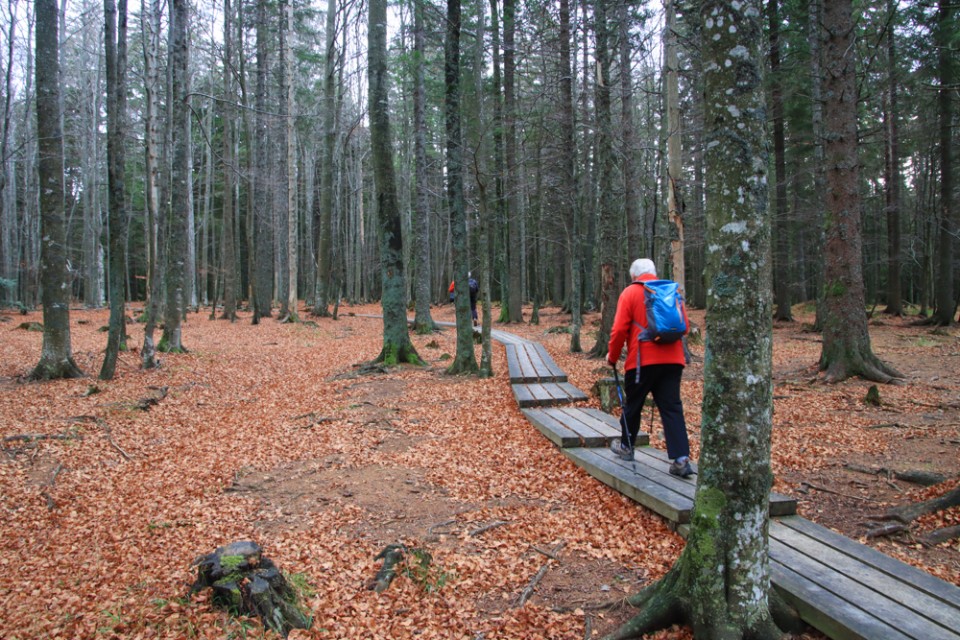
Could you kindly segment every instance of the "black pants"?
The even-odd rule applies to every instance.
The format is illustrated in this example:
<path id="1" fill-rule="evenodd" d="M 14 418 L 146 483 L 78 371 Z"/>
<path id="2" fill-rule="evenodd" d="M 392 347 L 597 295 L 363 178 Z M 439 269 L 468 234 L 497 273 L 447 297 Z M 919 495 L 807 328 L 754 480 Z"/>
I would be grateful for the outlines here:
<path id="1" fill-rule="evenodd" d="M 660 414 L 669 458 L 674 460 L 681 457 L 688 456 L 690 452 L 680 392 L 680 384 L 683 366 L 678 364 L 660 364 L 641 366 L 639 380 L 636 374 L 636 369 L 627 370 L 624 376 L 626 401 L 621 421 L 625 420 L 630 436 L 630 442 L 622 444 L 633 445 L 639 432 L 644 404 L 648 395 L 652 392 L 654 401 Z"/>

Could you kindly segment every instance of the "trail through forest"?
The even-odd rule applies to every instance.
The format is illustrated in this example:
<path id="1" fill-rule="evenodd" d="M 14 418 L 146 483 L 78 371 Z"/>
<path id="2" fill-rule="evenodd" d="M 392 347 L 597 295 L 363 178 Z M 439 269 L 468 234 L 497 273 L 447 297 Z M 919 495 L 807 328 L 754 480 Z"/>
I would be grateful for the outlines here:
<path id="1" fill-rule="evenodd" d="M 90 378 L 46 383 L 22 382 L 40 355 L 41 333 L 20 328 L 21 323 L 42 321 L 39 313 L 1 315 L 0 329 L 0 638 L 246 638 L 265 635 L 255 621 L 230 619 L 211 605 L 208 594 L 187 597 L 195 558 L 233 540 L 252 539 L 300 586 L 315 625 L 291 638 L 598 638 L 631 614 L 628 610 L 596 608 L 639 589 L 668 570 L 684 543 L 661 519 L 581 472 L 524 419 L 510 391 L 503 347 L 494 345 L 494 379 L 445 376 L 456 342 L 453 328 L 412 339 L 427 367 L 361 368 L 380 351 L 382 326 L 377 305 L 341 308 L 341 318 L 282 325 L 271 319 L 252 327 L 248 311 L 234 324 L 209 319 L 209 309 L 190 315 L 183 329 L 188 354 L 163 356 L 159 371 L 141 372 L 136 351 L 122 353 L 115 381 L 96 380 L 106 339 L 107 310 L 73 310 L 70 315 L 75 359 Z M 866 538 L 890 508 L 944 494 L 957 486 L 960 472 L 960 331 L 934 332 L 901 319 L 880 317 L 870 322 L 874 351 L 906 376 L 905 384 L 880 387 L 878 406 L 865 401 L 870 384 L 857 380 L 826 386 L 815 380 L 820 336 L 803 328 L 811 318 L 798 307 L 799 322 L 774 327 L 775 420 L 772 459 L 777 491 L 799 497 L 801 514 L 960 586 L 960 541 L 927 545 L 923 537 L 942 527 L 960 525 L 960 506 L 917 519 L 903 533 Z M 543 343 L 574 384 L 586 391 L 610 371 L 602 361 L 568 352 L 567 316 L 550 307 L 540 311 L 541 323 L 495 327 Z M 382 594 L 367 589 L 381 564 L 376 555 L 395 542 L 429 552 L 429 568 L 402 572 Z M 703 346 L 694 344 L 695 358 L 684 374 L 683 396 L 695 457 L 698 453 Z M 926 488 L 896 478 L 896 471 L 940 472 L 949 480 Z M 658 421 L 646 410 L 642 421 L 655 446 L 663 447 Z M 585 317 L 584 347 L 590 348 L 597 316 Z M 130 345 L 142 344 L 143 324 L 129 325 Z M 434 319 L 452 320 L 452 306 L 434 307 Z M 688 638 L 686 630 L 672 629 L 651 637 Z"/>

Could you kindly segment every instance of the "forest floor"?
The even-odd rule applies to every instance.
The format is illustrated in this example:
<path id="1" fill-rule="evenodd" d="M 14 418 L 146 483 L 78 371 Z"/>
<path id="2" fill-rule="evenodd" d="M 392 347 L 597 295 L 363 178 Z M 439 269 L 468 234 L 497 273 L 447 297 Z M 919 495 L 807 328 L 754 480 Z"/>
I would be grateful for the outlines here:
<path id="1" fill-rule="evenodd" d="M 426 367 L 404 366 L 366 374 L 360 366 L 378 355 L 382 342 L 378 305 L 341 308 L 339 320 L 303 318 L 300 324 L 252 323 L 247 312 L 234 324 L 209 319 L 209 309 L 190 315 L 183 332 L 187 354 L 163 355 L 161 369 L 147 372 L 138 367 L 143 324 L 128 328 L 133 351 L 123 353 L 115 381 L 96 380 L 106 340 L 104 310 L 71 310 L 74 358 L 89 378 L 41 383 L 23 381 L 40 354 L 41 333 L 20 329 L 21 322 L 42 321 L 40 313 L 0 315 L 0 637 L 7 640 L 35 638 L 248 638 L 266 635 L 254 621 L 231 619 L 211 606 L 208 593 L 188 597 L 195 558 L 233 540 L 255 539 L 282 570 L 302 584 L 314 627 L 291 633 L 292 638 L 578 639 L 606 634 L 632 614 L 624 609 L 596 610 L 596 605 L 623 598 L 666 572 L 684 545 L 662 519 L 581 472 L 527 422 L 511 394 L 503 347 L 493 345 L 493 379 L 445 375 L 456 345 L 454 329 L 412 338 Z M 820 341 L 798 306 L 797 322 L 775 326 L 774 352 L 775 403 L 772 457 L 776 491 L 798 497 L 800 514 L 960 586 L 960 542 L 927 546 L 920 540 L 932 529 L 960 523 L 960 508 L 922 517 L 905 534 L 867 539 L 866 533 L 889 508 L 943 494 L 960 482 L 960 331 L 932 332 L 905 319 L 879 318 L 869 324 L 874 351 L 906 376 L 901 385 L 880 385 L 879 407 L 864 402 L 870 383 L 858 379 L 827 386 L 816 378 Z M 603 361 L 568 352 L 567 316 L 550 307 L 540 311 L 540 322 L 495 326 L 545 345 L 573 383 L 586 392 L 610 371 Z M 391 542 L 424 549 L 433 557 L 428 570 L 403 572 L 385 592 L 367 590 L 381 563 L 375 556 Z M 683 396 L 695 459 L 699 451 L 703 346 L 693 345 L 694 361 L 684 373 Z M 951 479 L 928 489 L 848 467 L 935 471 Z M 664 446 L 658 422 L 645 411 L 643 424 L 656 447 Z M 583 344 L 591 348 L 598 315 L 587 316 Z M 691 638 L 686 629 L 670 629 L 649 638 Z M 434 307 L 435 320 L 452 321 L 452 306 Z M 703 311 L 691 315 L 702 327 Z"/>

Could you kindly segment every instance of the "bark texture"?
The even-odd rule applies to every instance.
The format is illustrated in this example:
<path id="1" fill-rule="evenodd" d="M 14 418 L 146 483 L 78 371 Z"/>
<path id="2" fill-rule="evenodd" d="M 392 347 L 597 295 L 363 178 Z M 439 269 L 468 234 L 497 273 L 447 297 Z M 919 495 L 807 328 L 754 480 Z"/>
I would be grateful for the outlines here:
<path id="1" fill-rule="evenodd" d="M 383 349 L 377 360 L 388 364 L 407 363 L 418 364 L 422 362 L 411 342 L 407 330 L 406 305 L 400 211 L 397 197 L 390 129 L 386 57 L 386 0 L 373 0 L 369 2 L 368 61 L 368 78 L 370 113 L 371 154 L 374 171 L 376 206 L 379 220 L 379 243 L 381 256 L 382 298 L 384 331 Z"/>
<path id="2" fill-rule="evenodd" d="M 33 379 L 78 378 L 83 375 L 73 360 L 69 319 L 69 298 L 64 201 L 64 159 L 63 138 L 60 115 L 60 80 L 58 10 L 56 0 L 36 0 L 36 59 L 41 62 L 35 68 L 40 221 L 42 242 L 40 259 L 43 315 L 43 336 L 40 360 L 29 376 Z"/>
<path id="3" fill-rule="evenodd" d="M 762 6 L 760 0 L 753 0 L 736 5 L 710 1 L 702 5 L 706 124 L 707 310 L 701 460 L 688 541 L 677 563 L 665 577 L 629 600 L 643 611 L 611 637 L 628 638 L 678 622 L 689 623 L 697 639 L 779 638 L 781 634 L 771 615 L 768 543 L 768 498 L 772 479 L 769 465 L 772 418 L 772 325 L 770 221 L 768 210 L 766 114 L 762 81 Z"/>
<path id="4" fill-rule="evenodd" d="M 824 19 L 825 43 L 824 50 L 825 92 L 826 234 L 824 253 L 823 344 L 819 367 L 828 382 L 836 382 L 858 375 L 870 380 L 887 383 L 901 375 L 880 361 L 872 352 L 867 324 L 862 266 L 861 206 L 857 144 L 857 107 L 856 64 L 851 0 L 833 0 L 824 4 Z"/>

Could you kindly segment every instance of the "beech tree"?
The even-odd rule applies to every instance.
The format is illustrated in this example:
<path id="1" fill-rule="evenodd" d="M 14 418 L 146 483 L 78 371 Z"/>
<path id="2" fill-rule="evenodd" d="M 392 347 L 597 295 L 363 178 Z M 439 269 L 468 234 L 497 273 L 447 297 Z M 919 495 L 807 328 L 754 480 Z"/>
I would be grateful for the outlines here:
<path id="1" fill-rule="evenodd" d="M 763 61 L 762 0 L 731 4 L 709 0 L 701 6 L 706 132 L 707 305 L 700 465 L 688 540 L 678 560 L 666 575 L 627 601 L 643 610 L 614 633 L 611 639 L 631 638 L 681 621 L 692 625 L 695 638 L 754 639 L 778 638 L 782 635 L 772 617 L 768 541 L 768 503 L 772 477 L 770 469 L 770 439 L 772 424 L 772 350 L 771 235 L 768 209 L 766 111 L 762 78 Z"/>
<path id="2" fill-rule="evenodd" d="M 70 292 L 67 268 L 64 199 L 64 155 L 60 108 L 59 14 L 56 0 L 35 0 L 36 59 L 44 63 L 36 65 L 36 107 L 38 146 L 39 197 L 41 232 L 41 273 L 43 316 L 43 336 L 40 359 L 29 378 L 43 380 L 80 377 L 84 374 L 75 363 L 72 353 L 69 319 Z"/>
<path id="3" fill-rule="evenodd" d="M 109 285 L 110 317 L 107 346 L 99 377 L 104 380 L 113 379 L 119 352 L 126 344 L 126 297 L 125 276 L 126 272 L 127 214 L 126 208 L 124 136 L 126 131 L 127 0 L 104 0 L 104 27 L 107 79 L 107 132 L 109 228 Z"/>
<path id="4" fill-rule="evenodd" d="M 405 278 L 399 204 L 397 198 L 390 128 L 386 38 L 387 23 L 386 0 L 370 0 L 368 28 L 368 83 L 371 150 L 375 185 L 375 197 L 379 221 L 379 244 L 381 255 L 382 300 L 384 332 L 383 348 L 377 359 L 387 364 L 407 363 L 422 364 L 407 331 Z"/>

